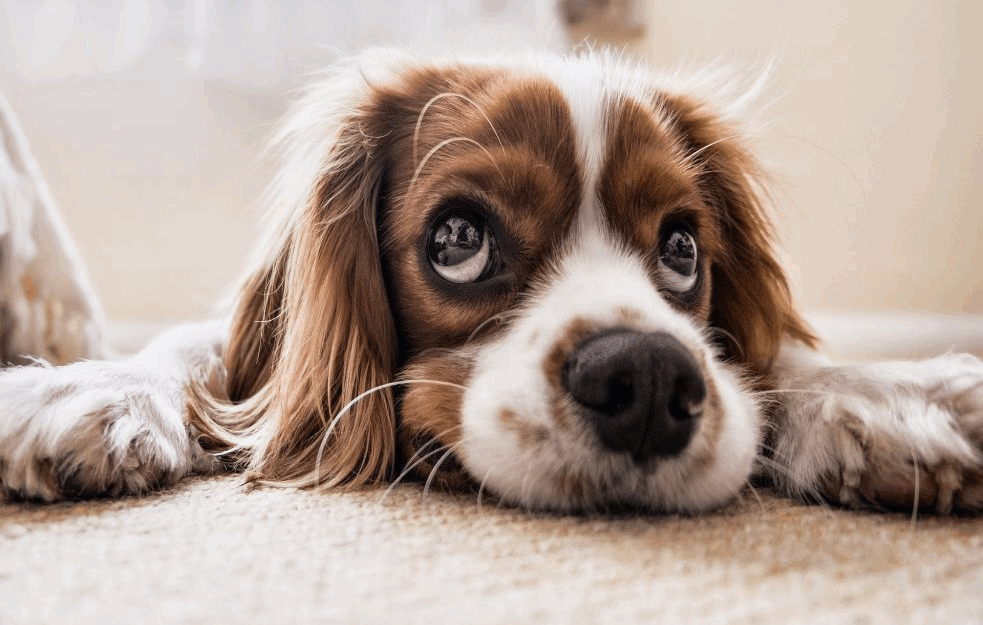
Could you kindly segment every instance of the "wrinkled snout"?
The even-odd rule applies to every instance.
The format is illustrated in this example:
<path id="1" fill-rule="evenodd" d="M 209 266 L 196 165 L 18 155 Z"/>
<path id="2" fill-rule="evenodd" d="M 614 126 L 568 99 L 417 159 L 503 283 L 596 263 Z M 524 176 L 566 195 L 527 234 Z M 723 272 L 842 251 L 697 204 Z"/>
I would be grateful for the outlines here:
<path id="1" fill-rule="evenodd" d="M 689 350 L 670 334 L 621 330 L 596 334 L 582 341 L 566 359 L 561 381 L 575 402 L 581 416 L 595 432 L 604 446 L 613 451 L 629 453 L 636 462 L 641 463 L 655 456 L 673 456 L 685 449 L 696 429 L 706 397 L 706 387 L 701 369 Z"/>

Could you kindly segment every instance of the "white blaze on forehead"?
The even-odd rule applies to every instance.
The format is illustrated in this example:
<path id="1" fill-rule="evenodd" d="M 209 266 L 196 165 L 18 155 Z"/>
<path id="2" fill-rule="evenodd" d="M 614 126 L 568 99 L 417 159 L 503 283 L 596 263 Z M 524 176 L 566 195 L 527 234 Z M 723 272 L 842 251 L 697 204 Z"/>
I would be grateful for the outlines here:
<path id="1" fill-rule="evenodd" d="M 608 99 L 608 93 L 603 65 L 597 64 L 579 64 L 575 71 L 561 62 L 556 64 L 548 64 L 544 70 L 549 79 L 556 85 L 567 101 L 571 116 L 581 172 L 582 194 L 578 214 L 578 226 L 583 227 L 585 220 L 599 225 L 599 215 L 597 211 L 597 186 L 607 147 L 607 135 L 605 119 Z"/>

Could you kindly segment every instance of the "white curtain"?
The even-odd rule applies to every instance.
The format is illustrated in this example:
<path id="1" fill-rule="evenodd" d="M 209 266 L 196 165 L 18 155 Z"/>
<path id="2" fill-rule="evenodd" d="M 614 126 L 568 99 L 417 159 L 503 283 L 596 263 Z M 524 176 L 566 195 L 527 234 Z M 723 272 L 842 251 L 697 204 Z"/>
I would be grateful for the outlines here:
<path id="1" fill-rule="evenodd" d="M 521 47 L 558 49 L 564 45 L 564 30 L 557 16 L 554 0 L 443 0 L 403 2 L 388 0 L 335 1 L 293 0 L 108 0 L 100 2 L 81 0 L 0 0 L 0 67 L 26 81 L 42 81 L 131 72 L 184 73 L 248 87 L 271 87 L 325 64 L 334 57 L 366 46 L 393 45 L 427 49 L 482 50 Z"/>

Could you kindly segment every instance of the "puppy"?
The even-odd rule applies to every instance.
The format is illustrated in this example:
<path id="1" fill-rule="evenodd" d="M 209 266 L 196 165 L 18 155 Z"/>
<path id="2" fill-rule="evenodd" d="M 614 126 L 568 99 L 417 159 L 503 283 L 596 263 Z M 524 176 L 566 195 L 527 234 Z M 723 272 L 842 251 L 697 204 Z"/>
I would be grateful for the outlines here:
<path id="1" fill-rule="evenodd" d="M 756 471 L 787 495 L 857 505 L 932 507 L 940 513 L 983 508 L 983 363 L 968 355 L 949 355 L 926 361 L 838 367 L 816 353 L 817 342 L 793 305 L 762 202 L 761 173 L 741 136 L 750 98 L 705 81 L 658 76 L 607 55 L 426 62 L 381 52 L 345 63 L 301 99 L 277 139 L 282 168 L 269 193 L 268 235 L 227 320 L 171 330 L 130 360 L 13 368 L 0 373 L 0 482 L 8 493 L 39 500 L 136 493 L 170 484 L 191 472 L 242 470 L 257 483 L 328 489 L 349 488 L 415 475 L 449 488 L 470 488 L 518 506 L 564 511 L 616 507 L 694 512 L 725 504 Z"/>

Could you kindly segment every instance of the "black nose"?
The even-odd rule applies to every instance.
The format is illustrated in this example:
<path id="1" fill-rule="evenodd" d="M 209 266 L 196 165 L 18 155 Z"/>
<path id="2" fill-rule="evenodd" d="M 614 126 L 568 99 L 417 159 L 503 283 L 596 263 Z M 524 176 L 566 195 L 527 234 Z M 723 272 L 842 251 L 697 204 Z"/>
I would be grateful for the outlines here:
<path id="1" fill-rule="evenodd" d="M 669 334 L 618 331 L 595 335 L 585 340 L 575 348 L 565 363 L 563 383 L 580 408 L 582 415 L 593 427 L 602 443 L 611 450 L 630 452 L 637 463 L 654 456 L 669 456 L 677 454 L 688 445 L 702 411 L 707 389 L 699 367 L 689 350 Z"/>

